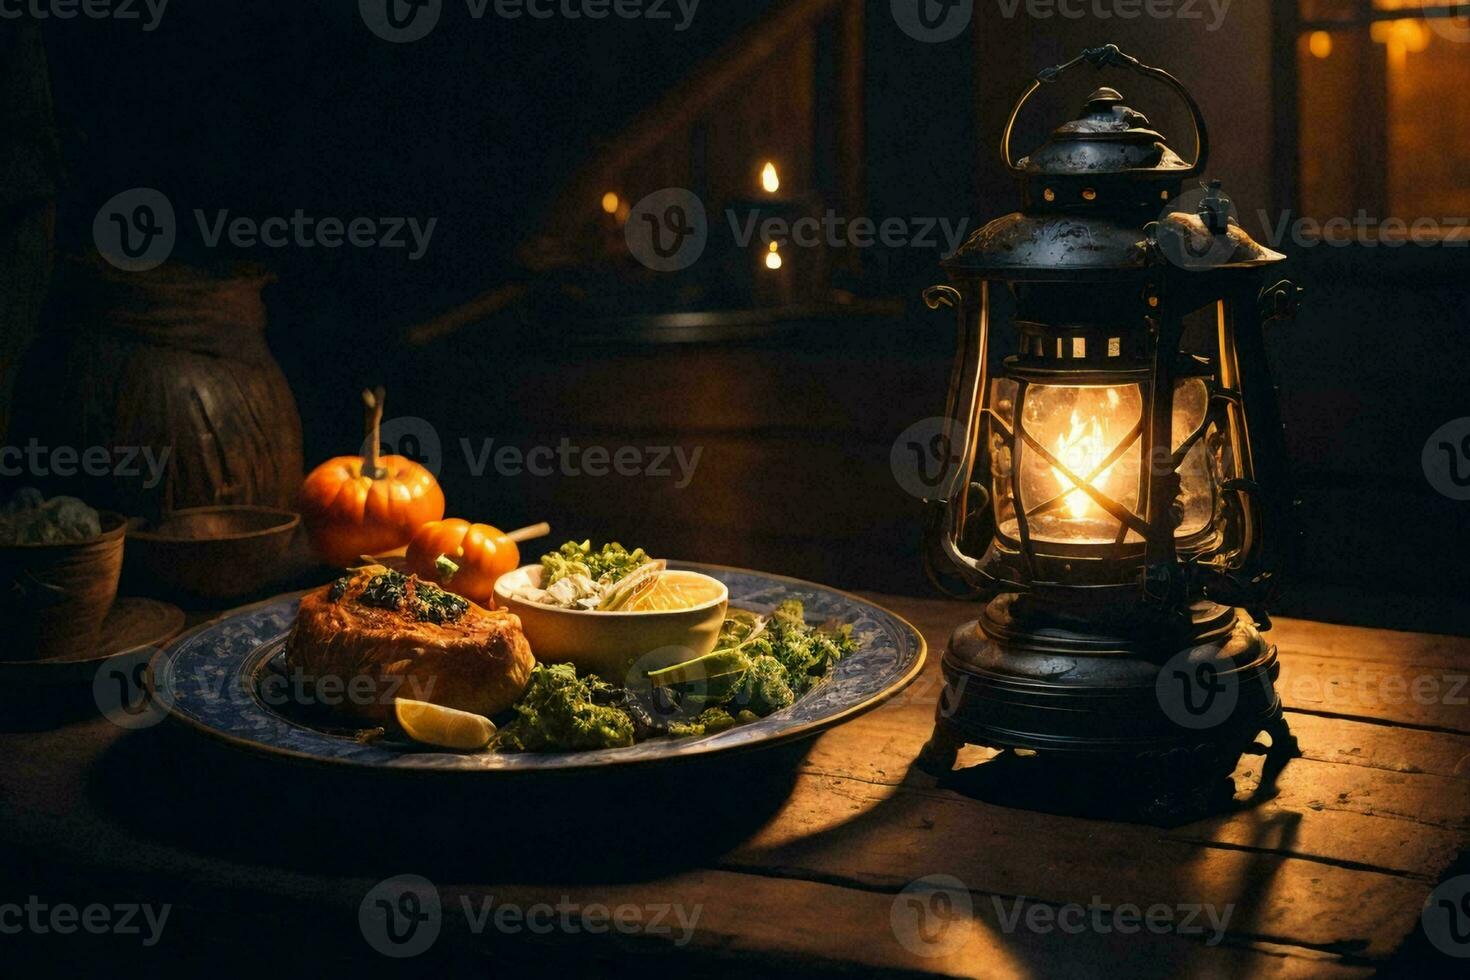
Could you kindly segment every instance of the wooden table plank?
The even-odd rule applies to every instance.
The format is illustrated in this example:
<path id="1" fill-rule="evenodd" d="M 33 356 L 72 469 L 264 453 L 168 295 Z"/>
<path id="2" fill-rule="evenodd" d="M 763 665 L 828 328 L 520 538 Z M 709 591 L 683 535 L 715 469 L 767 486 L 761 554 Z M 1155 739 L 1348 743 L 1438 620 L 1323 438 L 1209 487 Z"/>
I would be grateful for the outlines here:
<path id="1" fill-rule="evenodd" d="M 896 971 L 959 976 L 994 977 L 1116 975 L 1111 967 L 1126 957 L 1130 976 L 1162 978 L 1189 975 L 1302 977 L 1361 974 L 1362 969 L 1314 955 L 1244 946 L 1212 946 L 1173 935 L 1147 936 L 1089 930 L 1074 933 L 1048 923 L 1033 931 L 1011 902 L 992 901 L 993 896 L 952 894 L 962 907 L 934 904 L 926 893 L 896 894 L 887 889 L 857 888 L 770 875 L 721 870 L 692 872 L 660 883 L 660 893 L 687 910 L 698 910 L 698 929 L 680 956 L 707 951 L 721 958 L 749 960 L 758 956 L 771 972 L 810 970 L 814 961 L 827 970 Z M 646 903 L 649 886 L 599 888 L 587 897 L 606 905 Z M 514 889 L 516 903 L 555 903 L 565 892 L 539 886 Z"/>
<path id="2" fill-rule="evenodd" d="M 1341 662 L 1361 660 L 1434 666 L 1449 668 L 1463 672 L 1470 668 L 1470 637 L 1417 633 L 1341 625 L 1283 617 L 1274 619 L 1270 635 L 1282 648 L 1295 654 L 1312 655 Z"/>
<path id="3" fill-rule="evenodd" d="M 1177 832 L 1199 840 L 1269 849 L 1323 861 L 1347 863 L 1428 879 L 1449 863 L 1464 839 L 1470 803 L 1470 782 L 1446 777 L 1406 774 L 1360 766 L 1326 764 L 1301 758 L 1290 763 L 1278 781 L 1278 796 L 1249 810 L 1189 826 Z M 802 766 L 809 773 L 881 785 L 928 787 L 932 781 L 909 766 L 925 740 L 908 725 L 888 723 L 881 711 L 849 724 L 841 738 L 825 737 L 816 744 Z"/>
<path id="4" fill-rule="evenodd" d="M 1381 961 L 1416 927 L 1417 908 L 1438 876 L 1465 844 L 1470 825 L 1470 785 L 1463 777 L 1470 739 L 1462 735 L 1402 729 L 1323 715 L 1292 714 L 1307 735 L 1306 757 L 1290 763 L 1279 781 L 1277 798 L 1251 809 L 1167 832 L 1105 824 L 1107 845 L 1069 819 L 1014 811 L 936 791 L 909 767 L 925 739 L 940 687 L 933 661 L 919 680 L 896 701 L 820 740 L 804 764 L 807 773 L 826 782 L 818 793 L 801 787 L 789 810 L 738 858 L 742 867 L 776 861 L 785 872 L 825 876 L 875 873 L 844 856 L 878 852 L 870 841 L 853 839 L 872 812 L 895 807 L 923 827 L 948 826 L 937 841 L 974 840 L 978 856 L 956 856 L 951 866 L 969 868 L 979 890 L 1008 892 L 1036 873 L 1032 856 L 1006 847 L 1022 841 L 1047 848 L 1047 860 L 1067 869 L 1057 900 L 1087 901 L 1086 892 L 1116 896 L 1171 895 L 1174 902 L 1188 901 L 1187 887 L 1222 895 L 1218 888 L 1237 882 L 1241 933 Z M 1346 665 L 1313 652 L 1323 647 L 1322 631 L 1290 621 L 1285 631 L 1299 652 L 1283 652 L 1284 670 L 1315 678 L 1354 714 L 1374 713 L 1419 724 L 1459 720 L 1453 703 L 1384 700 L 1381 678 L 1418 673 L 1451 678 L 1470 657 L 1470 643 L 1421 643 L 1384 631 L 1355 631 L 1359 640 L 1375 642 L 1375 656 L 1425 656 L 1426 666 L 1358 658 Z M 915 621 L 934 650 L 942 651 L 948 632 L 967 618 L 963 606 L 871 597 Z M 1368 891 L 1404 911 L 1387 917 L 1359 897 Z M 1195 862 L 1203 879 L 1181 881 L 1173 872 L 1183 860 Z M 935 865 L 950 856 L 941 845 L 932 855 L 915 845 Z M 1362 686 L 1342 684 L 1343 677 L 1369 678 Z M 1295 902 L 1290 896 L 1311 894 L 1318 902 Z M 1304 687 L 1284 691 L 1289 702 Z M 825 834 L 827 847 L 811 844 Z"/>
<path id="5" fill-rule="evenodd" d="M 1024 902 L 1019 921 L 1014 900 L 977 891 L 969 894 L 973 916 L 952 916 L 944 908 L 926 914 L 903 903 L 904 874 L 839 882 L 790 877 L 777 868 L 759 867 L 749 873 L 728 868 L 696 869 L 646 883 L 608 884 L 509 883 L 501 886 L 436 880 L 446 913 L 437 955 L 473 955 L 501 968 L 527 956 L 522 933 L 502 934 L 461 914 L 461 899 L 478 911 L 486 899 L 524 907 L 570 901 L 578 905 L 681 905 L 695 927 L 686 944 L 679 933 L 597 941 L 584 933 L 534 938 L 605 959 L 615 950 L 644 957 L 677 951 L 682 969 L 702 975 L 737 974 L 757 958 L 766 969 L 852 970 L 996 977 L 1047 975 L 1103 976 L 1125 960 L 1132 976 L 1359 976 L 1365 966 L 1299 948 L 1266 947 L 1232 934 L 1224 945 L 1209 946 L 1203 937 L 1064 931 L 1056 925 L 1028 929 Z M 90 804 L 86 785 L 60 776 L 98 764 L 96 746 L 132 737 L 97 721 L 65 732 L 0 736 L 7 748 L 29 748 L 4 776 L 6 790 L 29 783 L 48 783 L 56 788 L 25 821 L 9 823 L 5 832 L 7 860 L 45 854 L 53 902 L 56 894 L 172 903 L 173 928 L 198 935 L 276 932 L 278 918 L 359 949 L 352 933 L 358 906 L 376 879 L 325 875 L 182 851 L 169 845 L 167 836 L 139 838 Z M 536 961 L 543 965 L 573 954 L 537 946 Z M 903 924 L 925 920 L 925 937 Z M 107 868 L 93 866 L 97 852 L 109 855 Z"/>
<path id="6" fill-rule="evenodd" d="M 1470 735 L 1470 638 L 1421 634 L 1325 624 L 1284 618 L 1275 620 L 1266 638 L 1277 645 L 1283 667 L 1278 689 L 1288 709 L 1329 716 L 1367 719 Z M 898 598 L 868 592 L 865 597 L 905 614 L 927 639 L 933 660 L 941 656 L 952 630 L 979 615 L 979 605 L 933 600 Z"/>
<path id="7" fill-rule="evenodd" d="M 1366 766 L 1400 772 L 1421 772 L 1470 780 L 1470 736 L 1455 734 L 1414 730 L 1393 726 L 1295 712 L 1288 718 L 1305 757 L 1313 760 Z"/>
<path id="8" fill-rule="evenodd" d="M 1367 701 L 1356 699 L 1363 692 L 1344 680 L 1352 676 L 1335 663 L 1308 654 L 1305 659 L 1288 659 L 1285 654 L 1281 690 L 1306 760 L 1463 778 L 1470 775 L 1470 735 L 1449 731 L 1424 731 L 1358 721 L 1335 713 L 1305 714 L 1292 696 L 1305 689 L 1341 691 L 1335 699 L 1355 715 L 1370 714 L 1376 706 L 1402 724 L 1424 719 L 1426 711 L 1460 726 L 1470 725 L 1470 714 L 1454 702 L 1425 705 L 1382 704 L 1383 691 L 1369 687 Z M 889 767 L 912 760 L 927 733 L 943 689 L 937 665 L 948 635 L 974 607 L 926 600 L 885 599 L 902 611 L 915 613 L 911 620 L 924 633 L 932 654 L 921 676 L 901 694 L 856 724 L 883 725 L 894 742 L 881 765 Z M 1446 823 L 1451 815 L 1464 812 L 1464 790 L 1454 784 L 1420 783 L 1413 807 L 1443 805 L 1430 822 Z M 1397 672 L 1411 691 L 1412 669 L 1393 664 L 1357 661 L 1349 669 L 1368 668 L 1378 678 Z M 1470 671 L 1470 640 L 1436 646 L 1443 661 L 1463 656 Z M 1411 652 L 1419 647 L 1402 639 L 1404 634 L 1359 629 L 1355 633 L 1398 637 L 1397 646 L 1380 644 L 1382 650 Z M 873 746 L 867 743 L 856 756 L 873 759 Z M 1310 673 L 1312 684 L 1294 682 L 1292 677 Z M 1451 666 L 1443 676 L 1453 679 L 1459 668 Z M 1380 781 L 1364 785 L 1368 790 L 1385 785 Z M 1336 793 L 1356 789 L 1339 786 Z M 882 604 L 886 597 L 871 596 Z M 858 726 L 853 734 L 866 731 Z"/>
<path id="9" fill-rule="evenodd" d="M 1394 699 L 1391 677 L 1450 679 L 1470 666 L 1470 641 L 1281 621 L 1271 637 L 1282 647 L 1284 689 L 1305 755 L 1285 767 L 1274 800 L 1169 830 L 1019 810 L 964 796 L 911 769 L 930 729 L 939 691 L 938 660 L 950 630 L 978 613 L 972 604 L 873 596 L 920 627 L 931 647 L 931 661 L 913 686 L 883 707 L 824 735 L 810 749 L 791 794 L 773 818 L 720 858 L 648 881 L 567 884 L 535 880 L 491 881 L 495 871 L 463 871 L 464 882 L 435 874 L 446 909 L 468 901 L 624 904 L 679 903 L 700 915 L 686 946 L 665 935 L 628 941 L 564 934 L 533 938 L 476 930 L 460 915 L 446 916 L 444 951 L 479 966 L 564 965 L 625 953 L 698 975 L 744 974 L 752 969 L 997 976 L 1361 976 L 1383 964 L 1415 928 L 1423 898 L 1470 836 L 1470 747 L 1463 710 L 1443 686 L 1431 697 Z M 98 883 L 178 896 L 181 915 L 201 934 L 239 919 L 267 926 L 279 919 L 356 943 L 356 907 L 373 881 L 192 852 L 163 833 L 141 836 L 97 805 L 96 769 L 117 764 L 109 748 L 134 737 L 93 721 L 46 733 L 0 735 L 9 764 L 0 772 L 2 866 L 44 854 L 53 882 L 70 882 L 80 894 Z M 1024 917 L 1123 905 L 1165 905 L 1177 916 L 1196 903 L 1229 915 L 1222 943 L 1210 945 L 1207 936 L 1029 928 Z M 905 889 L 934 873 L 958 877 L 969 914 L 954 915 Z M 1313 679 L 1324 698 L 1310 699 Z"/>
<path id="10" fill-rule="evenodd" d="M 1342 660 L 1317 654 L 1281 649 L 1281 675 L 1277 686 L 1284 703 L 1293 711 L 1336 717 L 1385 722 L 1396 725 L 1470 735 L 1470 669 L 1454 666 L 1408 662 L 1387 662 L 1364 659 Z"/>
<path id="11" fill-rule="evenodd" d="M 418 973 L 443 965 L 476 972 L 587 975 L 605 964 L 699 977 L 749 977 L 756 962 L 762 975 L 969 976 L 991 978 L 1045 976 L 1116 977 L 1118 963 L 1127 963 L 1129 976 L 1162 978 L 1180 976 L 1361 977 L 1370 969 L 1324 954 L 1257 943 L 1217 945 L 1169 934 L 1140 937 L 1132 932 L 1065 929 L 1048 918 L 1035 928 L 1026 917 L 1031 906 L 968 893 L 957 907 L 934 905 L 902 893 L 725 870 L 705 869 L 681 873 L 653 883 L 592 885 L 525 884 L 491 887 L 443 880 L 432 882 L 441 904 L 441 933 L 428 954 L 409 962 Z M 344 973 L 383 964 L 355 932 L 359 904 L 380 882 L 372 878 L 283 874 L 207 860 L 171 861 L 166 854 L 145 846 L 130 849 L 108 873 L 63 863 L 51 870 L 51 900 L 128 900 L 171 905 L 170 928 L 213 937 L 234 948 L 232 968 L 256 949 L 265 965 L 299 944 L 340 960 Z M 650 929 L 623 934 L 604 926 L 614 909 L 629 909 Z M 162 942 L 153 957 L 165 971 L 178 966 L 178 950 Z M 559 919 L 552 930 L 521 925 L 525 914 L 543 921 L 555 912 Z M 522 914 L 497 925 L 496 911 L 510 905 Z M 66 965 L 65 949 L 47 953 L 51 967 Z"/>
<path id="12" fill-rule="evenodd" d="M 1348 811 L 1394 817 L 1422 825 L 1444 829 L 1458 836 L 1470 829 L 1470 781 L 1463 776 L 1424 772 L 1404 761 L 1396 767 L 1367 765 L 1374 758 L 1399 759 L 1399 755 L 1363 737 L 1364 728 L 1375 735 L 1397 731 L 1332 719 L 1321 719 L 1311 727 L 1307 754 L 1291 762 L 1278 779 L 1277 805 Z M 811 771 L 833 773 L 871 782 L 895 784 L 902 781 L 927 738 L 927 732 L 916 726 L 907 707 L 898 704 L 886 706 L 845 726 L 842 738 L 825 737 L 816 743 L 806 762 Z M 1435 736 L 1460 742 L 1446 748 L 1445 759 L 1470 751 L 1470 736 Z M 1256 775 L 1249 759 L 1238 777 Z M 1366 744 L 1375 756 L 1353 751 Z M 979 760 L 990 753 L 975 751 L 972 755 Z"/>
<path id="13" fill-rule="evenodd" d="M 1419 908 L 1430 889 L 1424 879 L 1299 858 L 1275 850 L 1283 835 L 1268 819 L 1248 835 L 1261 850 L 1204 847 L 1175 831 L 1083 820 L 988 805 L 953 794 L 920 793 L 832 776 L 803 777 L 781 815 L 730 857 L 728 867 L 777 869 L 786 876 L 896 889 L 925 874 L 950 873 L 976 891 L 1053 903 L 1167 905 L 1178 908 L 1204 903 L 1233 908 L 1229 931 L 1237 939 L 1260 939 L 1377 960 L 1387 958 L 1417 923 Z"/>

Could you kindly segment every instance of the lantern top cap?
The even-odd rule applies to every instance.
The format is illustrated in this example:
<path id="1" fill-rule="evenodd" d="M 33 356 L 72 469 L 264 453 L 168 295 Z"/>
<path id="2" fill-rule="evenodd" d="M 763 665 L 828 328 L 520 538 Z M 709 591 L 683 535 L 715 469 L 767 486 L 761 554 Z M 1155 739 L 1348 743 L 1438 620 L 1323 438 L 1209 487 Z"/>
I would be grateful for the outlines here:
<path id="1" fill-rule="evenodd" d="M 1190 167 L 1166 142 L 1164 137 L 1152 127 L 1146 116 L 1124 104 L 1122 95 L 1115 89 L 1104 87 L 1093 92 L 1077 117 L 1058 126 L 1040 147 L 1016 163 L 1029 176 L 1099 175 L 1128 173 L 1137 176 L 1152 170 L 1175 178 Z"/>
<path id="2" fill-rule="evenodd" d="M 1001 142 L 1001 154 L 1007 168 L 1028 181 L 1038 178 L 1120 174 L 1134 180 L 1182 180 L 1202 174 L 1208 160 L 1209 142 L 1205 121 L 1195 98 L 1179 80 L 1164 70 L 1144 64 L 1112 44 L 1086 49 L 1071 61 L 1041 70 L 1012 108 Z M 1150 126 L 1146 117 L 1122 104 L 1123 96 L 1115 89 L 1104 86 L 1093 91 L 1079 117 L 1058 128 L 1040 148 L 1022 160 L 1014 161 L 1011 144 L 1016 122 L 1027 102 L 1038 90 L 1086 64 L 1096 69 L 1108 67 L 1126 70 L 1166 85 L 1186 106 L 1192 119 L 1194 143 L 1193 163 L 1185 164 Z"/>
<path id="3" fill-rule="evenodd" d="M 1218 182 L 1206 182 L 1203 192 L 1185 191 L 1186 184 L 1201 174 L 1210 156 L 1208 130 L 1197 102 L 1180 81 L 1166 71 L 1145 65 L 1111 45 L 1088 49 L 1072 61 L 1041 71 L 1013 106 L 1001 140 L 1001 157 L 1020 180 L 1023 210 L 995 219 L 977 230 L 942 263 L 952 276 L 1042 281 L 1081 277 L 1105 279 L 1119 275 L 1151 276 L 1171 265 L 1185 271 L 1245 269 L 1280 261 L 1284 256 L 1255 242 L 1240 225 Z M 1062 75 L 1087 65 L 1125 69 L 1168 86 L 1187 108 L 1193 123 L 1193 160 L 1187 164 L 1152 127 L 1147 117 L 1126 105 L 1119 90 L 1109 87 L 1094 88 L 1077 117 L 1059 126 L 1034 153 L 1015 161 L 1010 148 L 1018 116 L 1033 94 Z"/>

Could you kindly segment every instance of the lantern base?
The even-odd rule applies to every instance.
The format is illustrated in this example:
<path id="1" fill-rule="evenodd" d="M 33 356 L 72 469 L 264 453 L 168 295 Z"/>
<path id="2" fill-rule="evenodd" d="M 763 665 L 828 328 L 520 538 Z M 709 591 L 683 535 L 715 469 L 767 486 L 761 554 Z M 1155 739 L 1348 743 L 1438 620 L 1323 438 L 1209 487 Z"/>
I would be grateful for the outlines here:
<path id="1" fill-rule="evenodd" d="M 966 773 L 989 770 L 977 779 L 985 796 L 1014 805 L 1158 822 L 1188 820 L 1231 807 L 1235 791 L 1232 776 L 1243 754 L 1265 754 L 1258 794 L 1268 791 L 1285 762 L 1299 753 L 1273 684 L 1280 671 L 1275 650 L 1237 610 L 1205 602 L 1165 621 L 1136 616 L 1085 623 L 1009 593 L 991 601 L 981 619 L 955 630 L 941 663 L 945 686 L 937 708 L 935 731 L 918 764 L 941 778 L 963 780 L 953 769 L 961 746 L 969 744 L 1004 750 L 1002 755 Z M 1257 742 L 1262 731 L 1270 737 L 1269 749 Z"/>

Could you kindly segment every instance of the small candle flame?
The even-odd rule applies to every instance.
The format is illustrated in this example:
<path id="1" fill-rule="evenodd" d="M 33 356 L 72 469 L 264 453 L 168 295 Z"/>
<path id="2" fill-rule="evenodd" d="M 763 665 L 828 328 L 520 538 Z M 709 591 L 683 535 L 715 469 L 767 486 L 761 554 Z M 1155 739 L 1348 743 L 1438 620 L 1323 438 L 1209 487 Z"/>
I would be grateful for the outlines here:
<path id="1" fill-rule="evenodd" d="M 783 264 L 783 260 L 779 253 L 779 245 L 775 242 L 770 242 L 769 249 L 766 258 L 766 265 L 768 269 L 777 270 L 781 268 Z"/>
<path id="2" fill-rule="evenodd" d="M 618 212 L 620 203 L 620 199 L 617 193 L 609 191 L 602 196 L 601 206 L 605 213 L 612 215 Z"/>
<path id="3" fill-rule="evenodd" d="M 761 174 L 761 181 L 763 189 L 768 193 L 773 194 L 779 191 L 781 184 L 778 171 L 774 163 L 768 161 L 765 164 Z"/>

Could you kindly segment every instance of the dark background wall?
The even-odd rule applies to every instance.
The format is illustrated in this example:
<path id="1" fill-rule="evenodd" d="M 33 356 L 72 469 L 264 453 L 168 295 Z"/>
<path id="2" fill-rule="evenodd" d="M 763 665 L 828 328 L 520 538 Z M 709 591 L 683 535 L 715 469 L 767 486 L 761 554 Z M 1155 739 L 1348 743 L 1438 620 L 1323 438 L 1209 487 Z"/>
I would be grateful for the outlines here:
<path id="1" fill-rule="evenodd" d="M 365 30 L 352 4 L 223 2 L 171 6 L 159 31 L 86 19 L 43 26 L 67 168 L 57 203 L 59 248 L 84 250 L 99 204 L 135 185 L 163 189 L 182 216 L 197 208 L 253 215 L 391 215 L 438 219 L 430 249 L 420 261 L 379 249 L 203 249 L 194 234 L 182 236 L 175 257 L 200 263 L 240 257 L 267 264 L 280 280 L 267 291 L 270 343 L 301 405 L 308 465 L 359 443 L 358 388 L 387 384 L 390 414 L 425 418 L 445 449 L 442 476 L 454 513 L 506 526 L 547 518 L 565 535 L 617 536 L 664 553 L 769 568 L 848 586 L 922 592 L 916 556 L 919 503 L 893 481 L 888 452 L 908 424 L 942 411 L 953 324 L 915 303 L 918 289 L 940 279 L 937 249 L 875 249 L 863 256 L 865 313 L 739 322 L 722 331 L 675 334 L 585 320 L 573 307 L 538 305 L 414 346 L 406 330 L 517 274 L 515 253 L 572 170 L 646 106 L 777 4 L 705 0 L 688 32 L 644 21 L 469 22 L 455 3 L 434 35 L 414 44 L 388 45 Z M 1463 591 L 1466 507 L 1434 493 L 1418 463 L 1425 438 L 1443 422 L 1468 414 L 1463 333 L 1469 288 L 1463 252 L 1314 248 L 1286 242 L 1291 268 L 1311 292 L 1299 323 L 1271 337 L 1304 514 L 1288 613 L 1470 632 Z M 1255 209 L 1277 213 L 1271 7 L 1263 0 L 1236 0 L 1218 31 L 1201 22 L 1003 17 L 1000 4 L 979 2 L 970 30 L 949 44 L 922 44 L 903 34 L 877 0 L 866 5 L 866 202 L 870 215 L 983 220 L 1015 208 L 1018 197 L 997 159 L 998 135 L 1012 101 L 1036 70 L 1107 40 L 1182 77 L 1198 95 L 1215 138 L 1211 172 L 1224 180 L 1252 233 L 1262 233 Z M 702 450 L 694 480 L 476 475 L 459 444 L 489 438 L 498 445 L 671 446 Z M 1182 149 L 1188 126 L 1165 92 L 1122 75 L 1090 76 L 1039 97 L 1016 137 L 1024 153 L 1098 84 L 1116 85 Z"/>

